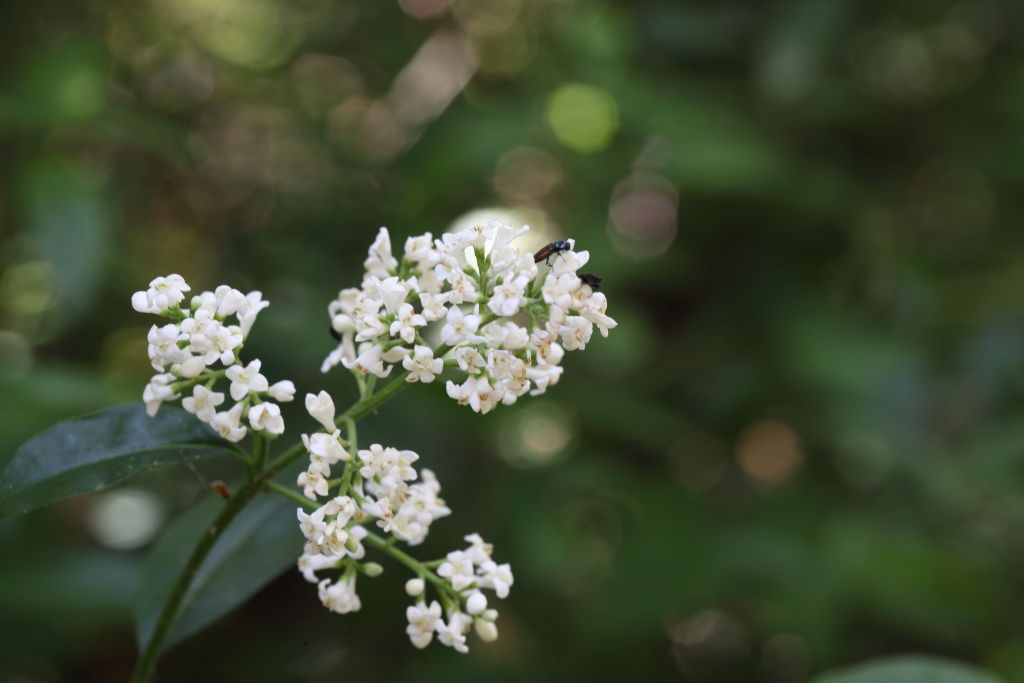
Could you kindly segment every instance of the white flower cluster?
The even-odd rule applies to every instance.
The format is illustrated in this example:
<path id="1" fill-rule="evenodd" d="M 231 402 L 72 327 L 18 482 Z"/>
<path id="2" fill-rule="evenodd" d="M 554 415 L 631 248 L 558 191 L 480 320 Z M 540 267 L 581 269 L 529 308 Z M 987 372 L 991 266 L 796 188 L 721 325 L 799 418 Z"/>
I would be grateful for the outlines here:
<path id="1" fill-rule="evenodd" d="M 460 608 L 449 608 L 447 622 L 441 618 L 441 606 L 436 600 L 427 605 L 423 595 L 423 581 L 417 578 L 407 583 L 407 592 L 419 598 L 416 604 L 407 608 L 407 632 L 413 645 L 419 648 L 427 647 L 436 633 L 440 642 L 462 653 L 467 652 L 466 635 L 470 627 L 474 625 L 478 636 L 486 642 L 494 641 L 498 635 L 495 621 L 498 615 L 496 610 L 488 607 L 488 601 L 481 589 L 493 590 L 498 598 L 506 598 L 513 580 L 509 563 L 498 565 L 491 558 L 493 546 L 483 541 L 479 534 L 470 534 L 464 538 L 471 544 L 467 549 L 449 552 L 437 570 L 437 575 L 443 578 L 455 593 L 460 596 Z"/>
<path id="2" fill-rule="evenodd" d="M 364 262 L 365 274 L 361 287 L 344 289 L 328 307 L 332 328 L 341 341 L 322 363 L 324 373 L 339 363 L 355 373 L 384 378 L 401 362 L 409 382 L 432 382 L 448 360 L 466 374 L 462 383 L 446 382 L 448 396 L 480 413 L 487 413 L 499 403 L 511 404 L 524 394 L 538 395 L 559 380 L 564 350 L 584 349 L 596 326 L 603 336 L 618 323 L 606 314 L 607 298 L 575 274 L 590 259 L 587 251 L 560 250 L 551 257 L 551 268 L 542 275 L 532 254 L 519 252 L 511 243 L 526 232 L 494 221 L 432 239 L 431 233 L 407 238 L 401 262 L 393 256 L 388 229 L 381 228 Z M 432 348 L 422 337 L 423 328 L 436 321 L 440 328 L 440 346 Z"/>
<path id="3" fill-rule="evenodd" d="M 364 541 L 371 533 L 362 525 L 372 521 L 383 531 L 413 547 L 423 542 L 433 521 L 452 513 L 439 496 L 441 487 L 432 471 L 412 466 L 420 457 L 414 452 L 375 444 L 351 454 L 334 423 L 335 411 L 333 399 L 324 391 L 306 396 L 306 409 L 323 427 L 322 431 L 301 437 L 309 455 L 309 467 L 299 475 L 297 484 L 309 499 L 329 498 L 311 514 L 297 508 L 298 525 L 307 542 L 297 564 L 306 581 L 317 584 L 322 605 L 337 613 L 349 613 L 362 607 L 356 589 L 356 576 L 359 571 L 372 576 L 379 572 L 376 565 L 358 563 L 365 555 Z M 432 578 L 449 613 L 447 623 L 441 617 L 441 606 L 437 601 L 425 606 L 423 577 L 431 570 L 420 564 L 421 576 L 407 582 L 407 592 L 419 599 L 407 612 L 410 626 L 406 629 L 414 645 L 424 648 L 436 634 L 441 642 L 465 653 L 466 632 L 473 624 L 483 640 L 495 640 L 497 611 L 488 608 L 482 589 L 493 590 L 500 599 L 506 597 L 513 580 L 509 564 L 498 565 L 491 559 L 492 547 L 475 534 L 465 537 L 472 544 L 465 550 L 450 552 L 445 560 L 433 564 L 438 567 Z M 330 480 L 332 464 L 344 462 L 344 472 L 338 480 Z M 319 579 L 317 571 L 341 570 L 338 580 Z M 329 495 L 336 485 L 339 495 Z"/>
<path id="4" fill-rule="evenodd" d="M 295 385 L 287 379 L 270 385 L 266 377 L 260 373 L 261 361 L 257 359 L 245 365 L 241 364 L 238 355 L 260 311 L 269 305 L 258 290 L 245 294 L 226 285 L 193 296 L 186 307 L 182 306 L 190 287 L 179 274 L 154 279 L 147 290 L 134 293 L 131 300 L 136 311 L 161 315 L 174 321 L 162 326 L 152 325 L 148 335 L 148 354 L 156 373 L 144 389 L 143 398 L 149 416 L 155 415 L 163 402 L 180 398 L 186 390 L 191 392 L 182 400 L 183 408 L 214 428 L 226 439 L 237 443 L 248 431 L 244 418 L 252 429 L 273 435 L 281 434 L 285 429 L 279 405 L 271 401 L 286 402 L 294 399 Z M 228 392 L 235 403 L 229 409 L 217 410 L 225 401 L 224 393 L 214 391 L 214 386 L 223 376 L 229 380 Z"/>

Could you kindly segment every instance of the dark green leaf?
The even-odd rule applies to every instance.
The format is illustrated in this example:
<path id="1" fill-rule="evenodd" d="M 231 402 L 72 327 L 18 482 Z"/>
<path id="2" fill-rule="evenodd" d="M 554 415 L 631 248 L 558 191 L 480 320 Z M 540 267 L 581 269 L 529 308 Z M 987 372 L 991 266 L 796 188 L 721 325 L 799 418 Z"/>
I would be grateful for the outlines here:
<path id="1" fill-rule="evenodd" d="M 253 502 L 236 517 L 219 538 L 199 570 L 164 644 L 165 650 L 204 628 L 243 602 L 288 568 L 293 567 L 302 549 L 303 539 L 298 529 L 294 503 L 266 493 Z M 136 604 L 136 634 L 140 645 L 148 641 L 167 596 L 196 543 L 225 503 L 217 498 L 211 498 L 185 513 L 166 530 L 145 561 Z"/>
<path id="2" fill-rule="evenodd" d="M 1001 683 L 1001 680 L 982 670 L 957 662 L 934 657 L 918 656 L 903 656 L 877 660 L 838 671 L 826 673 L 814 679 L 812 683 Z"/>
<path id="3" fill-rule="evenodd" d="M 69 496 L 105 489 L 136 473 L 176 464 L 229 453 L 229 445 L 193 416 L 179 409 L 166 406 L 153 418 L 149 417 L 141 403 L 120 406 L 98 413 L 61 422 L 26 442 L 0 472 L 0 517 L 19 514 Z"/>

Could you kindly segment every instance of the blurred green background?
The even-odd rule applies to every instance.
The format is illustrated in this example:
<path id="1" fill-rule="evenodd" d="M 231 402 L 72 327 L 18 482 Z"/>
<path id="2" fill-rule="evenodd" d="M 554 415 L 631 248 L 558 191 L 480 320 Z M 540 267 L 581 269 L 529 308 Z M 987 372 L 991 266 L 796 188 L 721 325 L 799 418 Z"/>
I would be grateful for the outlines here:
<path id="1" fill-rule="evenodd" d="M 544 396 L 481 417 L 447 399 L 441 386 L 413 386 L 360 428 L 361 438 L 413 449 L 437 472 L 454 515 L 437 523 L 421 554 L 438 557 L 478 530 L 515 569 L 516 586 L 501 608 L 499 641 L 460 656 L 441 646 L 415 652 L 404 634 L 404 571 L 391 562 L 378 580 L 360 580 L 363 612 L 343 617 L 327 613 L 297 572 L 287 572 L 235 613 L 166 654 L 160 680 L 401 681 L 671 680 L 791 683 L 835 666 L 889 653 L 926 652 L 978 663 L 1011 680 L 1024 680 L 1024 235 L 1018 223 L 1024 209 L 1024 7 L 1014 0 L 855 2 L 848 0 L 749 1 L 415 0 L 364 2 L 245 0 L 39 1 L 0 8 L 0 459 L 55 420 L 139 398 L 149 374 L 145 334 L 153 319 L 132 312 L 128 298 L 155 276 L 177 271 L 199 290 L 226 283 L 270 298 L 247 347 L 273 379 L 292 378 L 302 392 L 328 388 L 343 405 L 356 394 L 347 374 L 317 372 L 331 346 L 325 306 L 340 288 L 357 284 L 366 250 L 379 225 L 390 226 L 394 240 L 484 216 L 533 225 L 540 241 L 574 237 L 603 281 L 618 329 L 566 358 L 564 379 Z M 127 678 L 135 653 L 130 610 L 141 560 L 164 526 L 238 468 L 226 463 L 142 476 L 109 493 L 77 498 L 0 524 L 0 681 L 107 681 Z M 146 523 L 128 532 L 108 522 L 128 516 Z M 292 407 L 289 436 L 310 426 Z"/>

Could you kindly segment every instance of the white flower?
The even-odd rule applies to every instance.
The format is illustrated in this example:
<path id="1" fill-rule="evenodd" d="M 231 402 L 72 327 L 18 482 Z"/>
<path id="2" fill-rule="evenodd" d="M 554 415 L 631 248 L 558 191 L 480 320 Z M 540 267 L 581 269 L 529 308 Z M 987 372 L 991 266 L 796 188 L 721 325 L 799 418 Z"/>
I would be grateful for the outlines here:
<path id="1" fill-rule="evenodd" d="M 249 393 L 256 393 L 266 391 L 269 386 L 268 380 L 259 371 L 262 363 L 259 359 L 255 359 L 246 366 L 236 365 L 227 368 L 226 377 L 231 380 L 230 393 L 233 400 L 239 401 Z"/>
<path id="2" fill-rule="evenodd" d="M 584 349 L 592 335 L 594 324 L 582 316 L 567 316 L 564 324 L 560 326 L 559 331 L 564 348 L 569 351 Z"/>
<path id="3" fill-rule="evenodd" d="M 420 293 L 420 301 L 422 308 L 422 316 L 427 321 L 435 321 L 445 316 L 447 312 L 446 304 L 449 297 L 445 294 L 433 294 L 428 292 Z"/>
<path id="4" fill-rule="evenodd" d="M 575 272 L 589 261 L 589 251 L 581 251 L 579 252 L 568 250 L 560 252 L 551 259 L 551 271 L 555 276 L 559 276 L 569 273 Z"/>
<path id="5" fill-rule="evenodd" d="M 478 371 L 484 368 L 486 364 L 484 357 L 475 348 L 468 346 L 464 346 L 458 348 L 455 352 L 455 358 L 460 368 L 465 372 L 472 375 L 478 374 Z"/>
<path id="6" fill-rule="evenodd" d="M 476 579 L 473 562 L 469 555 L 462 551 L 452 551 L 447 554 L 446 561 L 441 564 L 437 571 L 438 575 L 448 580 L 456 591 L 460 591 L 472 584 Z"/>
<path id="7" fill-rule="evenodd" d="M 389 272 L 398 266 L 398 262 L 392 255 L 390 237 L 386 227 L 380 227 L 376 238 L 369 248 L 368 257 L 363 263 L 367 274 L 382 278 L 388 276 Z"/>
<path id="8" fill-rule="evenodd" d="M 308 413 L 322 425 L 329 432 L 334 432 L 336 428 L 334 423 L 335 411 L 335 406 L 332 398 L 325 390 L 321 390 L 317 395 L 311 394 L 307 394 L 305 398 L 305 406 Z"/>
<path id="9" fill-rule="evenodd" d="M 383 347 L 379 344 L 374 344 L 365 349 L 353 362 L 343 358 L 341 361 L 346 368 L 355 370 L 364 374 L 373 374 L 382 378 L 389 375 L 393 367 L 389 365 L 385 371 L 383 360 Z"/>
<path id="10" fill-rule="evenodd" d="M 417 345 L 414 349 L 413 355 L 405 357 L 402 362 L 404 368 L 410 372 L 407 378 L 407 382 L 432 382 L 437 374 L 441 373 L 443 369 L 443 360 L 439 358 L 435 359 L 429 347 Z"/>
<path id="11" fill-rule="evenodd" d="M 493 560 L 489 560 L 480 565 L 480 576 L 478 582 L 480 587 L 493 589 L 498 597 L 503 599 L 508 596 L 510 587 L 513 583 L 513 578 L 509 563 L 498 565 Z"/>
<path id="12" fill-rule="evenodd" d="M 132 297 L 132 306 L 136 311 L 144 313 L 160 313 L 165 310 L 180 303 L 185 297 L 184 292 L 189 291 L 190 287 L 180 275 L 171 274 L 165 277 L 158 277 L 151 281 L 148 290 L 134 293 Z"/>
<path id="13" fill-rule="evenodd" d="M 239 321 L 240 332 L 243 337 L 247 337 L 251 328 L 254 323 L 259 312 L 269 306 L 269 302 L 262 299 L 262 294 L 258 291 L 254 291 L 247 294 L 244 302 L 240 302 L 239 308 L 237 312 L 237 316 Z"/>
<path id="14" fill-rule="evenodd" d="M 333 465 L 340 461 L 348 461 L 350 456 L 340 442 L 340 430 L 336 429 L 331 433 L 317 432 L 310 436 L 305 434 L 300 435 L 303 443 L 310 455 L 311 462 L 322 462 L 328 466 Z M 325 472 L 325 476 L 329 473 Z"/>
<path id="15" fill-rule="evenodd" d="M 355 589 L 355 577 L 348 579 L 342 579 L 332 585 L 329 579 L 322 580 L 318 585 L 319 596 L 323 605 L 332 611 L 341 614 L 357 611 L 362 607 Z"/>
<path id="16" fill-rule="evenodd" d="M 270 397 L 279 402 L 289 402 L 293 400 L 296 389 L 293 382 L 289 380 L 282 380 L 270 386 L 267 391 Z"/>
<path id="17" fill-rule="evenodd" d="M 147 339 L 149 343 L 148 354 L 154 369 L 159 371 L 164 369 L 169 364 L 183 362 L 187 357 L 186 352 L 178 346 L 178 341 L 183 338 L 180 328 L 174 324 L 168 324 L 161 327 L 154 325 L 150 328 Z"/>
<path id="18" fill-rule="evenodd" d="M 211 422 L 214 418 L 216 414 L 215 408 L 223 402 L 225 397 L 223 393 L 214 392 L 210 389 L 202 385 L 196 385 L 193 389 L 193 395 L 182 400 L 182 407 L 187 411 L 195 414 L 203 422 Z"/>
<path id="19" fill-rule="evenodd" d="M 431 642 L 435 626 L 441 619 L 441 607 L 435 599 L 429 606 L 422 602 L 408 607 L 406 613 L 408 624 L 406 631 L 413 645 L 421 649 L 426 647 Z"/>
<path id="20" fill-rule="evenodd" d="M 307 554 L 303 553 L 298 560 L 297 565 L 305 580 L 314 584 L 319 581 L 314 572 L 324 569 L 333 568 L 337 566 L 340 562 L 339 558 L 331 557 L 320 554 Z"/>
<path id="21" fill-rule="evenodd" d="M 446 382 L 446 390 L 449 396 L 457 401 L 461 405 L 468 405 L 476 412 L 484 414 L 492 410 L 502 397 L 502 393 L 490 384 L 486 377 L 478 377 L 470 376 L 460 386 L 451 381 Z"/>
<path id="22" fill-rule="evenodd" d="M 370 282 L 376 291 L 378 297 L 382 302 L 387 312 L 392 315 L 396 314 L 400 305 L 404 300 L 409 290 L 404 282 L 397 277 L 389 277 L 382 280 L 378 278 L 370 278 Z"/>
<path id="23" fill-rule="evenodd" d="M 525 292 L 528 280 L 522 277 L 518 277 L 511 279 L 507 278 L 502 284 L 495 287 L 493 296 L 488 303 L 488 307 L 497 315 L 505 317 L 510 317 L 516 314 L 521 306 L 526 303 Z"/>
<path id="24" fill-rule="evenodd" d="M 448 323 L 442 328 L 441 337 L 443 343 L 449 346 L 454 346 L 465 341 L 472 343 L 481 343 L 484 339 L 475 334 L 482 318 L 476 314 L 464 315 L 460 308 L 453 306 L 448 312 L 446 319 Z"/>
<path id="25" fill-rule="evenodd" d="M 551 272 L 545 279 L 542 291 L 543 298 L 547 303 L 556 305 L 563 309 L 573 308 L 573 293 L 580 285 L 580 279 L 573 273 L 567 273 L 557 277 Z"/>
<path id="26" fill-rule="evenodd" d="M 329 484 L 319 467 L 311 465 L 307 470 L 300 473 L 297 479 L 297 485 L 302 488 L 305 496 L 310 499 L 315 501 L 318 496 L 326 496 L 328 492 L 328 488 Z"/>
<path id="27" fill-rule="evenodd" d="M 472 545 L 464 551 L 476 565 L 480 565 L 489 560 L 493 551 L 493 545 L 485 542 L 481 536 L 477 533 L 473 533 L 463 538 Z"/>
<path id="28" fill-rule="evenodd" d="M 411 304 L 407 303 L 403 303 L 399 306 L 396 318 L 389 327 L 389 332 L 392 337 L 400 337 L 407 343 L 413 343 L 416 335 L 416 328 L 425 326 L 427 323 L 426 319 L 421 315 L 416 313 Z"/>
<path id="29" fill-rule="evenodd" d="M 145 402 L 147 414 L 151 417 L 155 416 L 162 402 L 177 399 L 180 395 L 174 393 L 173 389 L 170 383 L 177 379 L 173 374 L 167 373 L 154 375 L 144 389 L 143 394 L 143 401 Z"/>
<path id="30" fill-rule="evenodd" d="M 252 428 L 258 431 L 265 431 L 271 434 L 280 434 L 284 432 L 284 423 L 281 413 L 280 408 L 277 404 L 269 402 L 263 402 L 250 407 L 248 414 L 248 418 Z"/>
<path id="31" fill-rule="evenodd" d="M 211 421 L 211 426 L 224 438 L 232 442 L 238 442 L 246 435 L 247 431 L 245 427 L 240 425 L 241 414 L 243 409 L 242 403 L 238 403 L 227 411 L 217 413 Z"/>
<path id="32" fill-rule="evenodd" d="M 406 260 L 417 263 L 422 271 L 431 267 L 439 260 L 439 255 L 433 247 L 433 241 L 432 234 L 428 232 L 422 235 L 408 237 L 404 246 L 404 256 Z"/>
<path id="33" fill-rule="evenodd" d="M 325 509 L 322 507 L 311 513 L 307 513 L 301 508 L 296 509 L 297 517 L 300 527 L 300 531 L 306 539 L 318 545 L 323 542 L 324 536 L 326 530 L 325 515 Z"/>
<path id="34" fill-rule="evenodd" d="M 617 326 L 617 322 L 613 319 L 605 314 L 607 307 L 607 299 L 603 293 L 597 292 L 592 295 L 588 301 L 586 306 L 580 309 L 581 314 L 588 320 L 596 325 L 603 337 L 608 337 L 608 330 Z"/>
<path id="35" fill-rule="evenodd" d="M 435 623 L 435 629 L 437 633 L 439 641 L 445 645 L 452 647 L 457 651 L 461 653 L 468 652 L 465 635 L 473 621 L 472 617 L 460 612 L 456 612 L 451 615 L 447 624 L 440 620 Z"/>

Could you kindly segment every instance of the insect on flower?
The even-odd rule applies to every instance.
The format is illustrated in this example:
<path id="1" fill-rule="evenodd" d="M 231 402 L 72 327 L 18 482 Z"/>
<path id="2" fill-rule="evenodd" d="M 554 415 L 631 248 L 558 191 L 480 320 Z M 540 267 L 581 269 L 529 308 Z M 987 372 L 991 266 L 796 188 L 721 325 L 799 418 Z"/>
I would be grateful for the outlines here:
<path id="1" fill-rule="evenodd" d="M 579 273 L 580 280 L 591 288 L 594 292 L 599 291 L 601 281 L 602 283 L 603 278 L 595 274 L 589 273 Z"/>
<path id="2" fill-rule="evenodd" d="M 574 241 L 571 239 L 552 242 L 541 249 L 534 255 L 534 262 L 538 263 L 543 259 L 546 264 L 550 266 L 549 258 L 563 251 L 573 250 Z"/>

